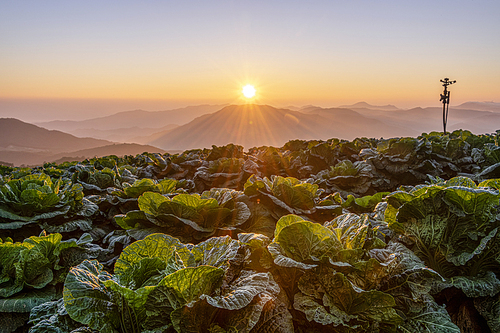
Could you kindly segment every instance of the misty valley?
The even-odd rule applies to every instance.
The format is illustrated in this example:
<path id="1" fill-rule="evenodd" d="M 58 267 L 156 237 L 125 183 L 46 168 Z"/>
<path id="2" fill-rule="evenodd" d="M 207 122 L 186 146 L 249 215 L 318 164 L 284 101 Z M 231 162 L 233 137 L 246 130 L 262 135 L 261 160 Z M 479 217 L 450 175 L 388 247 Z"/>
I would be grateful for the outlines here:
<path id="1" fill-rule="evenodd" d="M 377 106 L 362 102 L 333 108 L 324 108 L 313 106 L 278 108 L 266 105 L 200 105 L 164 111 L 146 111 L 140 110 L 120 112 L 109 116 L 78 121 L 65 121 L 55 120 L 31 124 L 14 118 L 0 118 L 0 163 L 13 166 L 34 166 L 49 162 L 78 161 L 93 157 L 135 155 L 143 152 L 158 153 L 178 153 L 188 149 L 209 148 L 214 145 L 238 144 L 248 149 L 265 145 L 278 147 L 293 139 L 312 140 L 326 140 L 333 138 L 352 140 L 358 137 L 389 138 L 411 136 L 415 137 L 425 132 L 432 132 L 439 128 L 441 120 L 441 111 L 440 107 L 403 109 L 391 105 Z M 500 122 L 500 103 L 489 103 L 469 102 L 451 108 L 449 130 L 467 129 L 476 134 L 494 132 Z"/>

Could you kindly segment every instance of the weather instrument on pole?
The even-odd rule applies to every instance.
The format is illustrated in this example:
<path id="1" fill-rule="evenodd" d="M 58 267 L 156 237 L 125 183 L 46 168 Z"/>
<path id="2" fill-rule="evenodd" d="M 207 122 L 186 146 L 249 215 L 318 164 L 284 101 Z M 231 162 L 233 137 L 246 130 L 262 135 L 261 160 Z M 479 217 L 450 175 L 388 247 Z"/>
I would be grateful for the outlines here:
<path id="1" fill-rule="evenodd" d="M 440 102 L 441 100 L 443 104 L 443 127 L 444 133 L 446 136 L 446 129 L 448 114 L 450 98 L 450 91 L 447 90 L 448 85 L 450 85 L 456 83 L 456 80 L 452 81 L 450 81 L 448 77 L 443 80 L 439 81 L 443 83 L 444 89 L 443 94 L 439 95 L 441 96 Z"/>

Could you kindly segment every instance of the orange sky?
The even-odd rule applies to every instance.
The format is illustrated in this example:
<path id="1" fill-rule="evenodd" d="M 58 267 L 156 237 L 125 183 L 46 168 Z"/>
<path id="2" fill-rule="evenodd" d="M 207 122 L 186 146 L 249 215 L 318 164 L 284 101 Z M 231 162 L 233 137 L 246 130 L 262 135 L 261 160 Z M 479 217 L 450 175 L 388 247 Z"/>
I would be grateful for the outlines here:
<path id="1" fill-rule="evenodd" d="M 279 106 L 312 104 L 330 106 L 366 101 L 372 104 L 392 104 L 403 107 L 439 105 L 440 79 L 447 77 L 458 81 L 452 88 L 452 105 L 470 101 L 500 101 L 500 44 L 498 37 L 500 30 L 500 4 L 483 1 L 423 1 L 410 3 L 397 1 L 319 1 L 303 2 L 256 1 L 251 3 L 235 1 L 150 2 L 146 4 L 132 1 L 93 3 L 59 1 L 43 2 L 36 1 L 1 3 L 0 11 L 0 99 L 70 99 L 163 100 L 165 106 L 177 103 L 241 103 L 241 87 L 248 83 L 256 86 L 258 94 L 255 102 Z"/>

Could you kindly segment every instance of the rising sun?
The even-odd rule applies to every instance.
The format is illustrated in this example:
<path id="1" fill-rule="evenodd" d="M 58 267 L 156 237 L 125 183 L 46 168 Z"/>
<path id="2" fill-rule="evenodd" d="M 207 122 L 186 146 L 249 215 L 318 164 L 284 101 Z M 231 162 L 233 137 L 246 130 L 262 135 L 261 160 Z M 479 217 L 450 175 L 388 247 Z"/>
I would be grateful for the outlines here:
<path id="1" fill-rule="evenodd" d="M 255 90 L 254 86 L 247 84 L 249 85 L 244 86 L 242 90 L 243 95 L 247 98 L 252 98 L 254 97 L 256 93 L 256 88 Z"/>

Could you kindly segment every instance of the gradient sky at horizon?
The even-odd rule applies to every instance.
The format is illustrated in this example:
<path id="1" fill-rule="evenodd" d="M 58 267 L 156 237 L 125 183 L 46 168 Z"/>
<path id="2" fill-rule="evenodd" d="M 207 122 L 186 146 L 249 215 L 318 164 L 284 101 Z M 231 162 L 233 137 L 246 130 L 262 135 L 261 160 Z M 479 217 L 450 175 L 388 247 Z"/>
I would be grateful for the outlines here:
<path id="1" fill-rule="evenodd" d="M 28 101 L 66 101 L 104 103 L 93 111 L 105 112 L 105 101 L 120 101 L 127 109 L 152 107 L 158 109 L 205 103 L 241 103 L 241 87 L 247 83 L 254 84 L 258 91 L 256 102 L 279 106 L 312 104 L 324 106 L 335 106 L 363 101 L 373 104 L 394 104 L 400 107 L 439 105 L 440 79 L 448 77 L 458 82 L 452 86 L 452 104 L 470 101 L 500 101 L 500 2 L 495 0 L 413 1 L 397 0 L 371 1 L 292 1 L 41 1 L 5 0 L 0 3 L 0 107 Z M 66 106 L 64 119 L 81 118 L 82 109 L 75 106 L 71 115 L 71 106 Z"/>

